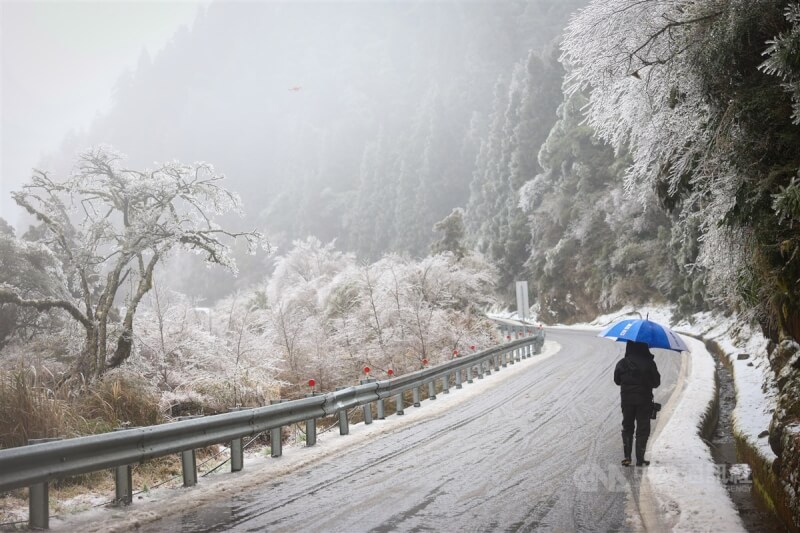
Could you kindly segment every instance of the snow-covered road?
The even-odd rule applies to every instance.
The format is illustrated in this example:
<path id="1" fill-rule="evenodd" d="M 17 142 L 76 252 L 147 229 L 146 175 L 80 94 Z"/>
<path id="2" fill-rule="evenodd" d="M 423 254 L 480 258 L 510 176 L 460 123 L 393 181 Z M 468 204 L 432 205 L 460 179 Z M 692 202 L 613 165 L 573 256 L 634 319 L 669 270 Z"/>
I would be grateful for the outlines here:
<path id="1" fill-rule="evenodd" d="M 548 331 L 548 339 L 557 341 L 563 347 L 556 355 L 515 373 L 486 393 L 475 396 L 427 420 L 402 428 L 323 460 L 304 465 L 292 473 L 269 480 L 256 489 L 228 498 L 221 494 L 197 508 L 166 516 L 141 528 L 146 531 L 210 531 L 229 530 L 308 531 L 465 531 L 554 529 L 570 531 L 636 529 L 641 525 L 629 494 L 637 487 L 635 469 L 619 467 L 620 453 L 618 389 L 612 382 L 612 372 L 623 345 L 596 338 L 596 332 Z M 668 354 L 656 355 L 664 384 L 657 392 L 662 401 L 673 391 L 681 358 Z"/>

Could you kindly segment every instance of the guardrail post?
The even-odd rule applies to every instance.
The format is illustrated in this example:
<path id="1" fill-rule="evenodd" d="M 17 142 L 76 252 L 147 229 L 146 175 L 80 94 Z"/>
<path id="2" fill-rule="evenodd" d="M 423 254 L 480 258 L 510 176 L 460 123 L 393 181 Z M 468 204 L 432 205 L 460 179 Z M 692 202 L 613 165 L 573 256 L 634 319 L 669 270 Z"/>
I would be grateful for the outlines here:
<path id="1" fill-rule="evenodd" d="M 455 383 L 456 389 L 461 389 L 462 387 L 462 373 L 461 369 L 457 369 L 455 375 Z"/>
<path id="2" fill-rule="evenodd" d="M 115 487 L 115 504 L 130 505 L 132 502 L 132 469 L 131 465 L 121 465 L 123 466 L 118 466 L 114 469 Z"/>
<path id="3" fill-rule="evenodd" d="M 483 370 L 484 361 L 479 361 L 477 368 L 478 379 L 484 379 L 484 368 Z"/>
<path id="4" fill-rule="evenodd" d="M 428 396 L 430 400 L 434 400 L 436 399 L 435 388 L 435 380 L 432 380 L 428 382 Z"/>
<path id="5" fill-rule="evenodd" d="M 516 355 L 515 355 L 517 363 L 518 362 L 520 362 L 522 357 L 521 354 L 521 347 L 519 347 L 515 350 Z"/>
<path id="6" fill-rule="evenodd" d="M 363 405 L 363 411 L 364 421 L 365 425 L 370 425 L 373 421 L 372 416 L 371 403 L 366 403 L 368 404 Z M 372 378 L 368 378 L 363 380 L 360 380 L 360 384 L 365 384 L 377 381 Z"/>
<path id="7" fill-rule="evenodd" d="M 419 386 L 414 386 L 412 389 L 412 394 L 413 406 L 416 407 L 421 407 Z"/>
<path id="8" fill-rule="evenodd" d="M 118 505 L 130 505 L 132 502 L 133 489 L 132 484 L 132 465 L 122 465 L 114 468 L 115 490 L 115 498 L 114 503 Z M 119 427 L 112 431 L 122 431 L 136 428 L 130 427 Z"/>
<path id="9" fill-rule="evenodd" d="M 466 371 L 467 383 L 472 385 L 473 381 L 472 370 L 472 365 L 471 365 L 467 367 Z"/>
<path id="10" fill-rule="evenodd" d="M 277 458 L 282 456 L 282 426 L 270 429 L 271 457 Z M 275 400 L 270 400 L 270 405 L 274 405 L 282 403 L 288 400 L 281 399 Z"/>
<path id="11" fill-rule="evenodd" d="M 492 371 L 492 366 L 493 356 L 489 356 L 491 357 L 487 359 L 482 362 L 482 365 L 486 365 L 485 374 L 487 375 L 491 375 Z"/>
<path id="12" fill-rule="evenodd" d="M 29 486 L 29 529 L 49 529 L 49 483 L 46 481 Z M 43 438 L 39 439 L 28 439 L 28 445 L 33 445 L 61 440 L 61 438 Z"/>
<path id="13" fill-rule="evenodd" d="M 500 359 L 501 355 L 497 354 L 499 355 L 493 355 L 492 360 L 494 367 L 494 371 L 497 372 L 500 370 Z"/>
<path id="14" fill-rule="evenodd" d="M 316 419 L 312 417 L 312 418 L 305 420 L 306 430 L 306 446 L 310 447 L 315 445 L 317 440 Z M 307 394 L 306 393 L 306 397 L 314 397 L 318 393 L 312 392 Z"/>
<path id="15" fill-rule="evenodd" d="M 504 368 L 508 366 L 508 352 L 503 352 L 500 356 L 500 357 L 502 361 L 502 367 L 504 367 Z"/>
<path id="16" fill-rule="evenodd" d="M 271 458 L 278 458 L 282 456 L 282 427 L 278 427 L 270 429 Z"/>
<path id="17" fill-rule="evenodd" d="M 190 487 L 197 484 L 196 451 L 192 449 L 181 451 L 181 457 L 183 480 L 184 487 Z M 182 416 L 177 418 L 178 421 L 189 420 L 202 417 L 202 415 L 191 415 L 189 416 Z"/>
<path id="18" fill-rule="evenodd" d="M 231 472 L 237 472 L 243 470 L 243 450 L 242 437 L 231 439 L 230 448 L 230 462 Z M 235 412 L 245 410 L 248 408 L 242 407 L 233 407 L 228 409 L 229 412 Z"/>
<path id="19" fill-rule="evenodd" d="M 42 482 L 29 487 L 29 527 L 32 529 L 49 529 L 49 486 L 48 482 Z"/>
<path id="20" fill-rule="evenodd" d="M 376 403 L 376 415 L 379 420 L 384 420 L 385 418 L 385 405 L 384 400 L 383 398 L 379 398 Z"/>
<path id="21" fill-rule="evenodd" d="M 338 411 L 339 427 L 340 435 L 349 435 L 349 422 L 347 416 L 347 409 L 342 409 Z M 347 387 L 337 387 L 336 390 L 339 391 Z"/>
<path id="22" fill-rule="evenodd" d="M 197 481 L 196 464 L 196 453 L 194 449 L 189 450 L 185 450 L 181 452 L 181 457 L 183 480 L 184 487 L 188 487 L 196 485 Z"/>
<path id="23" fill-rule="evenodd" d="M 230 460 L 231 472 L 237 472 L 243 470 L 243 446 L 242 437 L 231 439 L 230 448 Z"/>
<path id="24" fill-rule="evenodd" d="M 449 394 L 449 374 L 446 374 L 442 379 L 442 390 L 443 394 Z"/>
<path id="25" fill-rule="evenodd" d="M 403 398 L 403 394 L 402 392 L 396 395 L 396 414 L 399 415 L 403 415 L 404 413 L 404 408 L 403 410 L 404 404 Z"/>

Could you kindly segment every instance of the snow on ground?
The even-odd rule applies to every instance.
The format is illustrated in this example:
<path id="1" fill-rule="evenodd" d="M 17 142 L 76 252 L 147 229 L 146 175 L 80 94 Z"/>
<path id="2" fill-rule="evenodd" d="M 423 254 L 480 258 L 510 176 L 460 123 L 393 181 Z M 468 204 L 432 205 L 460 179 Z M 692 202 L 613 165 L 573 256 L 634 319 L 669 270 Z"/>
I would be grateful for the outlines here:
<path id="1" fill-rule="evenodd" d="M 669 402 L 663 407 L 647 449 L 652 464 L 643 470 L 639 494 L 634 496 L 646 531 L 744 531 L 744 527 L 732 502 L 718 475 L 718 467 L 714 462 L 708 447 L 699 434 L 701 422 L 715 396 L 715 362 L 702 341 L 683 336 L 692 353 L 683 355 L 683 364 L 679 382 Z M 752 367 L 746 365 L 747 361 L 734 361 L 737 393 L 737 408 L 735 412 L 737 428 L 750 438 L 757 435 L 768 425 L 770 404 L 768 396 L 761 393 L 761 387 L 768 365 L 754 363 Z M 740 336 L 747 341 L 735 340 L 731 321 L 725 325 L 710 315 L 698 315 L 692 326 L 688 323 L 677 324 L 676 331 L 715 339 L 729 355 L 744 352 L 756 354 L 762 345 L 756 335 Z M 625 318 L 646 318 L 667 325 L 671 324 L 671 309 L 661 306 L 627 307 L 616 312 L 598 317 L 590 323 L 552 326 L 557 328 L 600 329 Z M 514 312 L 498 318 L 514 319 Z"/>
<path id="2" fill-rule="evenodd" d="M 651 466 L 645 469 L 640 488 L 640 500 L 649 500 L 656 508 L 656 514 L 643 517 L 648 530 L 701 531 L 745 531 L 740 518 L 727 492 L 716 475 L 717 470 L 708 447 L 699 436 L 699 424 L 715 395 L 715 362 L 701 341 L 684 337 L 692 353 L 684 357 L 686 370 L 682 374 L 682 390 L 672 396 L 659 419 L 650 448 Z"/>
<path id="3" fill-rule="evenodd" d="M 649 453 L 654 462 L 646 470 L 640 486 L 639 509 L 647 530 L 719 531 L 742 531 L 743 526 L 726 490 L 722 485 L 708 447 L 699 436 L 699 425 L 715 394 L 715 361 L 702 342 L 686 336 L 691 335 L 714 341 L 721 347 L 733 367 L 737 401 L 733 416 L 735 432 L 746 440 L 770 463 L 775 458 L 766 434 L 776 403 L 776 389 L 766 353 L 767 341 L 760 332 L 740 323 L 735 316 L 726 318 L 708 313 L 695 314 L 690 320 L 671 325 L 672 310 L 666 306 L 625 307 L 619 311 L 598 317 L 590 323 L 552 326 L 558 328 L 599 329 L 626 318 L 646 318 L 666 325 L 683 334 L 692 354 L 683 356 L 685 363 L 680 385 L 660 416 L 650 442 Z M 491 315 L 501 319 L 516 320 L 516 312 L 496 312 Z M 739 354 L 748 354 L 747 358 L 739 359 Z"/>
<path id="4" fill-rule="evenodd" d="M 421 408 L 406 407 L 402 417 L 387 412 L 386 420 L 375 420 L 372 425 L 358 424 L 351 425 L 349 436 L 338 436 L 338 425 L 330 431 L 319 434 L 316 447 L 284 446 L 282 458 L 268 458 L 262 453 L 246 455 L 243 471 L 231 475 L 224 467 L 216 474 L 200 479 L 197 486 L 186 489 L 159 488 L 140 495 L 129 508 L 97 508 L 69 517 L 64 520 L 51 518 L 50 525 L 53 531 L 73 531 L 80 530 L 84 533 L 99 532 L 129 531 L 168 515 L 176 508 L 184 510 L 203 506 L 215 500 L 223 492 L 229 496 L 246 492 L 254 487 L 307 466 L 335 457 L 346 449 L 357 448 L 382 435 L 400 431 L 409 426 L 439 416 L 456 405 L 481 394 L 503 383 L 511 377 L 552 356 L 560 350 L 560 345 L 553 341 L 545 341 L 541 354 L 520 361 L 471 384 L 465 384 L 461 391 L 451 386 L 449 394 L 438 394 L 436 400 L 423 401 Z"/>
<path id="5" fill-rule="evenodd" d="M 676 412 L 670 420 L 683 421 L 661 429 L 651 445 L 653 457 L 658 459 L 648 471 L 647 482 L 656 493 L 661 510 L 671 514 L 675 529 L 726 529 L 720 524 L 711 524 L 706 521 L 717 517 L 707 515 L 705 509 L 711 506 L 703 501 L 711 497 L 732 507 L 728 496 L 719 494 L 722 489 L 717 479 L 708 449 L 697 436 L 697 425 L 713 395 L 713 360 L 699 340 L 687 339 L 692 349 L 690 371 L 681 407 L 687 414 L 683 415 Z M 769 445 L 767 432 L 776 403 L 777 390 L 766 352 L 767 341 L 760 332 L 732 317 L 722 317 L 708 313 L 700 313 L 693 316 L 691 321 L 683 321 L 671 327 L 678 332 L 716 341 L 732 365 L 737 401 L 733 416 L 734 432 L 743 438 L 768 462 L 772 462 L 776 457 Z M 646 318 L 665 324 L 670 324 L 671 309 L 661 306 L 627 307 L 617 312 L 599 317 L 591 323 L 578 326 L 604 327 L 623 318 Z M 661 466 L 666 459 L 684 462 L 674 473 L 653 467 Z M 688 486 L 700 491 L 696 498 L 686 497 Z M 697 389 L 696 393 L 688 394 L 691 388 Z M 701 506 L 691 501 L 704 502 Z M 736 518 L 736 527 L 742 527 Z M 703 446 L 695 450 L 698 443 Z"/>
<path id="6" fill-rule="evenodd" d="M 725 353 L 733 366 L 737 403 L 734 413 L 734 431 L 749 442 L 768 463 L 777 458 L 769 445 L 767 432 L 775 406 L 777 392 L 766 352 L 767 341 L 760 332 L 745 324 L 740 323 L 735 316 L 725 318 L 709 313 L 698 313 L 692 317 L 692 321 L 683 321 L 670 327 L 678 332 L 715 341 Z M 626 307 L 614 313 L 598 317 L 589 324 L 576 325 L 571 327 L 591 326 L 604 327 L 624 318 L 646 318 L 667 325 L 671 324 L 671 309 L 666 306 Z M 747 359 L 738 359 L 739 354 L 749 354 Z"/>
<path id="7" fill-rule="evenodd" d="M 676 329 L 697 335 L 716 342 L 724 352 L 733 367 L 737 401 L 733 416 L 735 432 L 746 440 L 768 462 L 772 462 L 776 457 L 768 443 L 768 430 L 777 399 L 777 392 L 766 351 L 767 341 L 762 334 L 749 326 L 738 323 L 734 317 L 722 319 L 706 314 L 696 315 L 695 324 L 682 323 L 677 325 Z M 747 359 L 739 359 L 739 354 L 747 354 Z"/>
<path id="8" fill-rule="evenodd" d="M 684 337 L 693 352 L 685 357 L 680 383 L 668 404 L 664 406 L 650 442 L 649 455 L 653 464 L 644 470 L 638 498 L 640 511 L 646 528 L 650 530 L 671 529 L 689 531 L 719 530 L 740 531 L 744 529 L 729 496 L 720 481 L 708 447 L 699 437 L 699 424 L 714 396 L 714 361 L 701 341 Z M 443 411 L 500 383 L 529 364 L 534 364 L 556 353 L 560 347 L 548 340 L 541 355 L 487 377 L 448 395 L 439 395 L 435 402 L 425 402 L 422 409 L 406 408 L 404 417 L 391 416 L 368 426 L 361 424 L 351 426 L 349 437 L 339 437 L 335 429 L 319 435 L 317 446 L 312 448 L 284 446 L 284 457 L 277 460 L 267 458 L 262 454 L 251 454 L 246 457 L 245 469 L 242 473 L 209 476 L 193 489 L 157 489 L 146 494 L 128 509 L 97 509 L 66 520 L 51 520 L 53 530 L 74 530 L 77 521 L 86 522 L 82 528 L 88 531 L 125 530 L 138 524 L 158 519 L 175 506 L 198 506 L 212 500 L 218 491 L 236 494 L 262 482 L 335 455 L 346 447 L 360 446 L 378 435 L 401 430 L 409 425 L 438 415 Z M 759 437 L 768 427 L 775 400 L 775 385 L 762 385 L 772 382 L 765 348 L 766 342 L 760 334 L 738 324 L 734 318 L 723 319 L 707 314 L 698 314 L 691 323 L 683 322 L 673 327 L 677 331 L 714 340 L 720 345 L 733 365 L 737 396 L 737 406 L 734 415 L 735 428 L 768 460 L 775 459 L 765 437 Z M 623 318 L 644 317 L 665 324 L 670 324 L 671 311 L 666 307 L 651 306 L 625 309 L 596 318 L 592 323 L 555 327 L 574 328 L 601 328 Z M 496 311 L 491 317 L 514 320 L 517 313 Z M 748 359 L 738 360 L 739 353 L 749 353 Z"/>

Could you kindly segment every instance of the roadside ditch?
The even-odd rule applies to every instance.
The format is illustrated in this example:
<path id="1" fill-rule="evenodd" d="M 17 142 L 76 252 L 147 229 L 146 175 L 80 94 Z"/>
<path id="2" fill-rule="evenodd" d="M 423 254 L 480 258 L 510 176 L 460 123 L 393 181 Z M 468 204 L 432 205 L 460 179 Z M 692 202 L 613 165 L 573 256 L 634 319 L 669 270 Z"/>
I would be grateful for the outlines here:
<path id="1" fill-rule="evenodd" d="M 782 511 L 787 513 L 789 508 L 782 508 L 783 494 L 772 472 L 771 467 L 746 441 L 734 431 L 733 414 L 737 403 L 733 366 L 717 343 L 712 341 L 702 340 L 715 359 L 717 392 L 709 413 L 702 427 L 701 435 L 709 447 L 714 461 L 719 467 L 717 471 L 720 481 L 726 488 L 747 530 L 753 532 L 781 532 L 789 530 L 780 517 Z"/>

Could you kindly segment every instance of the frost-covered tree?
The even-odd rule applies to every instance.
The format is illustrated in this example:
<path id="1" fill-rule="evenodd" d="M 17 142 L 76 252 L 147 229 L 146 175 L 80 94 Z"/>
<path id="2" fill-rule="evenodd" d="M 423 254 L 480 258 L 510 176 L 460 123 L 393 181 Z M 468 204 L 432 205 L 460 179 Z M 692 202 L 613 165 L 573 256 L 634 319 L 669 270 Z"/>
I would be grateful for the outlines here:
<path id="1" fill-rule="evenodd" d="M 313 238 L 295 242 L 294 248 L 276 260 L 277 268 L 267 283 L 264 329 L 265 351 L 279 360 L 280 376 L 288 385 L 284 391 L 285 395 L 299 394 L 306 380 L 312 376 L 325 388 L 351 383 L 360 376 L 364 366 L 370 366 L 378 375 L 390 368 L 399 373 L 419 368 L 423 359 L 435 362 L 451 356 L 453 350 L 472 345 L 485 346 L 491 342 L 492 327 L 479 311 L 491 304 L 495 277 L 494 269 L 480 255 L 467 254 L 459 260 L 451 253 L 440 254 L 416 261 L 393 254 L 388 255 L 373 263 L 358 263 L 353 255 L 336 251 L 332 244 L 323 244 Z"/>
<path id="2" fill-rule="evenodd" d="M 466 255 L 465 238 L 464 211 L 462 208 L 456 208 L 448 215 L 433 226 L 434 231 L 442 233 L 440 240 L 434 242 L 430 250 L 435 254 L 450 252 L 459 259 Z"/>
<path id="3" fill-rule="evenodd" d="M 157 165 L 154 169 L 134 170 L 125 167 L 123 156 L 107 147 L 97 147 L 80 154 L 71 177 L 57 181 L 43 171 L 35 171 L 30 182 L 13 195 L 15 201 L 41 222 L 42 230 L 37 243 L 59 258 L 61 268 L 52 278 L 59 288 L 59 293 L 29 298 L 18 284 L 6 283 L 0 286 L 0 302 L 43 311 L 60 308 L 85 329 L 85 342 L 82 352 L 75 360 L 74 372 L 91 379 L 124 362 L 130 355 L 135 314 L 142 299 L 152 287 L 154 270 L 157 264 L 174 250 L 181 248 L 200 254 L 208 261 L 235 271 L 235 264 L 229 255 L 228 240 L 246 239 L 252 251 L 263 239 L 258 232 L 236 232 L 225 229 L 214 222 L 214 216 L 241 210 L 239 197 L 221 186 L 222 176 L 206 163 L 186 165 L 175 162 Z"/>
<path id="4" fill-rule="evenodd" d="M 628 148 L 633 162 L 625 178 L 630 194 L 643 189 L 655 189 L 663 204 L 699 222 L 699 264 L 708 271 L 710 287 L 719 302 L 754 313 L 774 338 L 786 333 L 800 338 L 800 293 L 795 286 L 800 273 L 800 240 L 792 209 L 800 158 L 795 148 L 800 140 L 792 91 L 796 78 L 792 45 L 796 40 L 796 12 L 791 3 L 768 0 L 751 1 L 615 0 L 591 2 L 569 25 L 564 44 L 564 60 L 571 66 L 570 89 L 592 88 L 587 119 L 601 137 L 618 149 Z"/>
<path id="5" fill-rule="evenodd" d="M 318 350 L 325 347 L 326 343 L 320 343 L 318 336 L 324 325 L 326 304 L 324 300 L 332 282 L 341 272 L 355 263 L 354 257 L 336 250 L 333 243 L 323 244 L 316 238 L 310 237 L 305 240 L 295 242 L 293 248 L 275 260 L 275 270 L 268 280 L 265 293 L 268 334 L 271 339 L 274 355 L 282 361 L 282 377 L 287 383 L 298 384 L 304 381 L 304 377 L 309 375 Z"/>
<path id="6" fill-rule="evenodd" d="M 531 240 L 526 216 L 519 207 L 519 190 L 525 182 L 534 178 L 541 171 L 536 156 L 556 118 L 556 110 L 561 100 L 562 68 L 554 56 L 531 52 L 526 60 L 518 63 L 508 86 L 501 81 L 495 87 L 494 109 L 490 119 L 489 130 L 481 144 L 471 186 L 472 194 L 467 209 L 468 230 L 473 243 L 496 263 L 500 271 L 499 287 L 505 292 L 516 280 L 525 275 L 525 263 L 530 256 Z"/>
<path id="7" fill-rule="evenodd" d="M 37 243 L 15 238 L 11 227 L 0 228 L 0 286 L 14 286 L 20 297 L 26 299 L 59 298 L 67 296 L 63 283 L 58 283 L 64 279 L 60 261 L 47 247 Z M 0 302 L 0 350 L 15 336 L 29 339 L 36 333 L 55 325 L 53 318 L 47 314 L 39 313 L 34 309 L 22 307 L 12 302 Z"/>
<path id="8" fill-rule="evenodd" d="M 777 379 L 779 397 L 769 432 L 770 445 L 780 459 L 773 466 L 787 495 L 786 517 L 800 527 L 800 486 L 793 466 L 799 462 L 797 423 L 800 418 L 800 373 L 794 365 L 800 333 L 800 183 L 800 125 L 798 121 L 798 3 L 775 0 L 595 0 L 570 23 L 564 44 L 564 60 L 571 66 L 571 90 L 591 89 L 588 120 L 601 137 L 618 149 L 628 148 L 633 162 L 626 176 L 628 191 L 655 190 L 664 205 L 681 213 L 688 229 L 683 236 L 699 240 L 697 264 L 706 269 L 710 292 L 722 306 L 754 316 L 775 345 L 768 354 Z"/>
<path id="9" fill-rule="evenodd" d="M 678 298 L 683 295 L 684 279 L 672 260 L 673 248 L 670 239 L 674 227 L 666 215 L 658 206 L 653 191 L 642 198 L 628 198 L 623 191 L 623 177 L 630 160 L 626 153 L 615 154 L 611 147 L 597 138 L 592 128 L 584 124 L 583 108 L 588 100 L 585 94 L 577 92 L 566 97 L 558 112 L 559 118 L 539 153 L 539 162 L 543 171 L 523 186 L 520 195 L 520 206 L 529 217 L 532 237 L 532 251 L 528 265 L 543 320 L 559 322 L 591 317 L 626 304 Z"/>
<path id="10" fill-rule="evenodd" d="M 262 292 L 256 290 L 251 295 L 237 294 L 225 299 L 212 308 L 197 307 L 185 296 L 156 284 L 144 299 L 137 314 L 137 325 L 134 335 L 132 356 L 119 368 L 119 372 L 131 372 L 143 377 L 160 392 L 161 409 L 174 415 L 201 410 L 222 411 L 236 405 L 265 405 L 268 400 L 277 396 L 280 383 L 277 377 L 277 358 L 270 356 L 271 344 L 265 334 Z"/>
<path id="11" fill-rule="evenodd" d="M 800 64 L 798 64 L 798 54 L 800 54 L 800 5 L 796 2 L 789 2 L 785 9 L 785 17 L 790 26 L 780 33 L 773 39 L 767 41 L 768 46 L 764 53 L 767 58 L 759 68 L 766 73 L 780 77 L 784 89 L 791 95 L 793 106 L 793 112 L 792 119 L 795 124 L 800 125 Z"/>
<path id="12" fill-rule="evenodd" d="M 274 352 L 268 333 L 269 313 L 264 289 L 258 289 L 249 294 L 238 292 L 218 303 L 213 310 L 214 335 L 222 339 L 224 350 L 216 356 L 220 361 L 223 372 L 217 374 L 213 382 L 218 396 L 227 397 L 229 405 L 264 405 L 282 383 L 279 378 L 279 359 Z"/>

